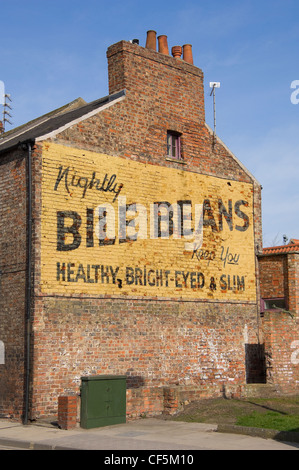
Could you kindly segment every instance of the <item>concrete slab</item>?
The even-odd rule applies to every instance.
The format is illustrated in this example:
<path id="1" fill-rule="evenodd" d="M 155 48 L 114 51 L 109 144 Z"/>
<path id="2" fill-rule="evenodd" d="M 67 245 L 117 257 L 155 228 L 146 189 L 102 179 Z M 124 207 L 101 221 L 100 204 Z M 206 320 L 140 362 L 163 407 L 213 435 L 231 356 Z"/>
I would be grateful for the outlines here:
<path id="1" fill-rule="evenodd" d="M 299 444 L 294 443 L 278 442 L 274 440 L 251 436 L 217 432 L 217 425 L 178 422 L 159 419 L 141 419 L 123 424 L 87 430 L 78 427 L 72 430 L 62 430 L 50 424 L 46 425 L 32 424 L 26 426 L 7 420 L 0 420 L 0 445 L 11 446 L 36 450 L 94 450 L 115 451 L 130 450 L 134 451 L 159 450 L 171 451 L 222 450 L 299 450 Z"/>

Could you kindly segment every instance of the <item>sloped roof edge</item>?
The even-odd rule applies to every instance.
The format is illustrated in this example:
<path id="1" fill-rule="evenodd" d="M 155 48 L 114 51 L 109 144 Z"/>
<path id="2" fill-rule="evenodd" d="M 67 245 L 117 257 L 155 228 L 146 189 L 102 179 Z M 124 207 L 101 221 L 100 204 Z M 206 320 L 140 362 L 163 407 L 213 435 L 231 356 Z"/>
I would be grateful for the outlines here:
<path id="1" fill-rule="evenodd" d="M 77 100 L 38 118 L 3 135 L 2 139 L 0 139 L 0 153 L 8 150 L 22 143 L 35 140 L 38 141 L 44 140 L 50 136 L 54 136 L 63 130 L 107 108 L 113 105 L 120 100 L 124 99 L 126 92 L 123 90 L 112 95 L 108 95 L 92 102 L 84 104 L 69 110 L 69 106 L 76 102 Z M 85 103 L 81 98 L 81 102 Z"/>
<path id="2" fill-rule="evenodd" d="M 34 127 L 43 122 L 47 119 L 51 117 L 57 116 L 57 115 L 66 113 L 66 112 L 82 106 L 88 103 L 80 97 L 71 102 L 36 118 L 6 132 L 0 136 L 0 143 L 5 140 L 5 141 L 13 136 L 21 135 L 24 131 Z"/>
<path id="3" fill-rule="evenodd" d="M 258 186 L 262 187 L 262 186 L 259 182 L 253 175 L 245 166 L 234 154 L 225 144 L 217 135 L 215 137 L 218 142 L 223 146 L 230 155 L 242 169 Z M 210 126 L 206 123 L 205 124 L 205 125 L 211 135 L 214 135 L 213 131 Z"/>
<path id="4" fill-rule="evenodd" d="M 262 254 L 259 256 L 279 255 L 295 253 L 299 253 L 299 243 L 293 243 L 293 242 L 286 245 L 267 247 L 263 248 Z"/>

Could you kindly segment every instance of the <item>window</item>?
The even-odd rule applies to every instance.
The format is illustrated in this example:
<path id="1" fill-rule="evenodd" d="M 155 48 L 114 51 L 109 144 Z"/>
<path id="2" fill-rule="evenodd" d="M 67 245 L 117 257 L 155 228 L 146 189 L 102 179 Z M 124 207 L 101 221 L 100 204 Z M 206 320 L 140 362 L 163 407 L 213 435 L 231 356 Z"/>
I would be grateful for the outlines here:
<path id="1" fill-rule="evenodd" d="M 181 134 L 178 133 L 173 131 L 168 131 L 167 134 L 167 157 L 178 160 L 182 159 L 181 152 Z"/>
<path id="2" fill-rule="evenodd" d="M 275 298 L 271 299 L 264 299 L 262 300 L 263 308 L 264 312 L 266 310 L 277 309 L 281 309 L 285 310 L 286 308 L 286 303 L 285 298 Z"/>

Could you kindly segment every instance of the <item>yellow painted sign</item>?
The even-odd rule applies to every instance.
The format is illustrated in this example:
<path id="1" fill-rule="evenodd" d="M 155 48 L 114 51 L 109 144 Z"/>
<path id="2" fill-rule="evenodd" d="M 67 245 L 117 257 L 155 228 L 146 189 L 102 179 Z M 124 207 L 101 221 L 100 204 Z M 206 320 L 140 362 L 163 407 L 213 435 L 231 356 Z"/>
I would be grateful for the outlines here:
<path id="1" fill-rule="evenodd" d="M 41 266 L 41 288 L 44 293 L 52 293 L 171 298 L 252 301 L 256 300 L 254 241 L 253 228 L 253 188 L 251 184 L 202 175 L 192 172 L 137 162 L 123 158 L 101 154 L 45 142 L 43 149 L 42 183 Z"/>

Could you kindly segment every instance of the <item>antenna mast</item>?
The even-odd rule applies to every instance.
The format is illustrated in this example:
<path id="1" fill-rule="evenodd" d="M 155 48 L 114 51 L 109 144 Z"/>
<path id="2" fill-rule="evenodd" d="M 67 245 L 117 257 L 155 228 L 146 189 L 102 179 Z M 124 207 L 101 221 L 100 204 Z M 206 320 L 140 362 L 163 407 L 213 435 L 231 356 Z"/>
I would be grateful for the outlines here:
<path id="1" fill-rule="evenodd" d="M 6 109 L 12 110 L 11 106 L 7 103 L 7 101 L 8 99 L 10 103 L 12 101 L 9 94 L 5 94 L 4 97 L 3 114 L 3 130 L 5 133 L 5 123 L 7 122 L 12 125 L 12 124 L 8 118 L 6 117 L 9 116 L 10 118 L 12 117 L 8 110 Z"/>
<path id="2" fill-rule="evenodd" d="M 5 93 L 5 89 L 4 84 L 1 80 L 0 82 L 0 102 L 3 106 L 3 113 L 2 123 L 0 120 L 0 134 L 5 132 L 5 123 L 7 122 L 10 124 L 12 124 L 10 120 L 8 119 L 12 117 L 9 111 L 7 110 L 13 110 L 8 102 L 8 101 L 11 102 L 12 101 L 10 95 Z"/>
<path id="3" fill-rule="evenodd" d="M 214 140 L 215 142 L 216 132 L 216 105 L 215 94 L 215 90 L 216 88 L 220 88 L 220 82 L 210 82 L 210 88 L 212 88 L 212 90 L 210 94 L 210 97 L 213 93 L 213 105 L 214 123 Z"/>

